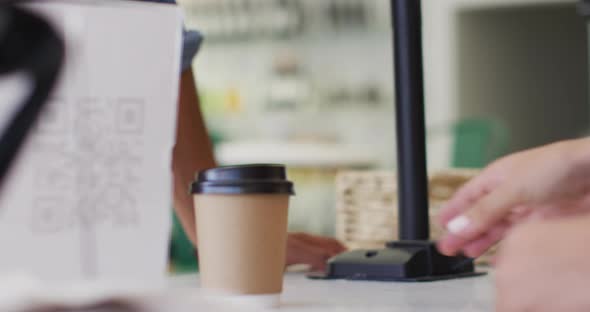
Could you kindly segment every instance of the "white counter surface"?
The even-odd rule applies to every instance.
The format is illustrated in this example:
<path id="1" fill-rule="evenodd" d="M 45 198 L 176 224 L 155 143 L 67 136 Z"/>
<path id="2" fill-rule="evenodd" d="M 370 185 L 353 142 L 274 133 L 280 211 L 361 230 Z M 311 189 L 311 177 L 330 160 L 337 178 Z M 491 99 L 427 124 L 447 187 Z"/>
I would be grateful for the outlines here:
<path id="1" fill-rule="evenodd" d="M 212 311 L 219 312 L 232 311 L 265 311 L 259 306 L 245 306 L 244 302 L 212 300 L 199 286 L 199 276 L 195 274 L 169 277 L 164 284 L 133 281 L 109 281 L 45 282 L 25 274 L 13 274 L 0 277 L 0 312 L 59 310 L 62 306 L 66 311 L 127 312 L 189 312 Z M 336 280 L 326 281 L 310 280 L 300 273 L 289 273 L 285 275 L 284 290 L 279 311 L 306 312 L 384 311 L 423 312 L 474 312 L 493 311 L 494 296 L 492 275 L 455 280 L 423 283 L 368 282 Z"/>
<path id="2" fill-rule="evenodd" d="M 493 311 L 494 306 L 493 275 L 455 280 L 424 283 L 401 283 L 345 281 L 339 280 L 325 281 L 309 280 L 300 274 L 290 273 L 285 276 L 284 291 L 280 310 L 287 311 L 383 311 L 426 312 L 430 311 L 445 312 L 470 312 Z M 171 278 L 171 289 L 183 289 L 182 293 L 198 292 L 198 275 L 185 275 Z M 200 311 L 196 305 L 194 311 Z"/>

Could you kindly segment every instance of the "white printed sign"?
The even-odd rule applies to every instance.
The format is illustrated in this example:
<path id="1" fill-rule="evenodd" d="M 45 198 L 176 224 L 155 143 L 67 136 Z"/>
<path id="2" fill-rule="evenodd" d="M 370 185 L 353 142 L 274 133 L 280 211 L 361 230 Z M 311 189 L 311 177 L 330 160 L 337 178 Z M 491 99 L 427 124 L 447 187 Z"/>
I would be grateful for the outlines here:
<path id="1" fill-rule="evenodd" d="M 115 279 L 127 278 L 150 279 L 165 277 L 171 214 L 171 153 L 174 141 L 181 47 L 181 13 L 175 6 L 121 1 L 43 1 L 29 6 L 50 19 L 64 36 L 67 44 L 66 66 L 59 85 L 52 95 L 49 106 L 27 142 L 0 193 L 0 271 L 24 271 L 46 279 L 61 280 L 94 278 Z"/>

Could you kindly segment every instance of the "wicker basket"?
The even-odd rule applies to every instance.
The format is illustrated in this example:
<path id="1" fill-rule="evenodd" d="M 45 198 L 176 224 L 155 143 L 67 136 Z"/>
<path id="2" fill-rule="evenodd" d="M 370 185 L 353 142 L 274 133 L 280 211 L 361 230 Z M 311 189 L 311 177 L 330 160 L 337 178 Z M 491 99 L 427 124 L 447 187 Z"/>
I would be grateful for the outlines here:
<path id="1" fill-rule="evenodd" d="M 395 172 L 377 171 L 345 171 L 338 174 L 336 180 L 336 236 L 350 248 L 357 248 L 370 249 L 383 247 L 386 242 L 397 239 L 398 228 L 397 201 L 397 178 Z M 435 240 L 439 238 L 444 231 L 433 220 L 439 208 L 443 204 L 465 183 L 477 174 L 478 170 L 466 169 L 450 169 L 437 172 L 431 175 L 429 179 L 430 224 L 431 238 Z M 484 264 L 489 263 L 490 257 L 496 252 L 494 247 L 483 256 L 478 259 L 477 263 Z"/>

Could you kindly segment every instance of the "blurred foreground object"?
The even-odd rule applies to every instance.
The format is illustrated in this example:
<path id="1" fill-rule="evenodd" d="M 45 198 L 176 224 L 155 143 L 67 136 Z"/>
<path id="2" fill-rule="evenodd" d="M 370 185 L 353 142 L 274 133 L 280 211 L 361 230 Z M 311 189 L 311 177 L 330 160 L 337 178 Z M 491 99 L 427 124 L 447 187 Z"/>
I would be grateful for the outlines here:
<path id="1" fill-rule="evenodd" d="M 2 103 L 0 109 L 0 177 L 0 185 L 1 185 L 13 161 L 42 110 L 51 91 L 56 81 L 63 61 L 64 51 L 63 42 L 51 26 L 42 18 L 22 9 L 9 4 L 2 4 L 0 8 L 0 73 L 3 83 L 17 78 L 18 87 L 30 88 L 26 92 L 30 93 L 13 103 Z M 3 100 L 11 99 L 10 95 Z"/>

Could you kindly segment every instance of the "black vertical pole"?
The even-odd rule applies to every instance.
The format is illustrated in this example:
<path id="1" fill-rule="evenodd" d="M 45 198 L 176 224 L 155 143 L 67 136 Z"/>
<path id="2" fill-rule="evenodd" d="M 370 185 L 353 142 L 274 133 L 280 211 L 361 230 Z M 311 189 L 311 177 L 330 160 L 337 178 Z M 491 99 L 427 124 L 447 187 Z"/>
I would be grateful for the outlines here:
<path id="1" fill-rule="evenodd" d="M 421 18 L 421 0 L 392 0 L 392 13 L 394 40 L 396 107 L 398 171 L 399 225 L 399 240 L 429 240 L 428 205 L 428 193 L 426 161 L 423 77 Z"/>

